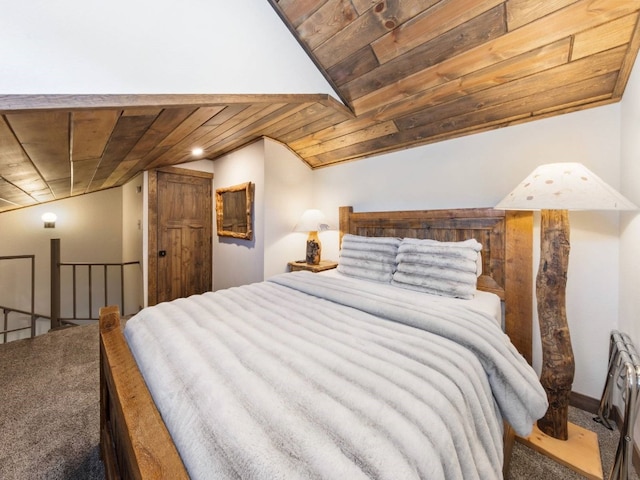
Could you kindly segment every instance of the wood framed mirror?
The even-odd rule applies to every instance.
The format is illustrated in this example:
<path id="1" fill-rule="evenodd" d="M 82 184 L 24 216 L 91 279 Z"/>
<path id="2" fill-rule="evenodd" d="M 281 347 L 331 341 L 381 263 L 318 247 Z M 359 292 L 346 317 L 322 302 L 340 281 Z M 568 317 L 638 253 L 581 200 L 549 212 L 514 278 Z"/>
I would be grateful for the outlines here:
<path id="1" fill-rule="evenodd" d="M 220 236 L 226 236 L 243 239 L 251 240 L 253 235 L 252 226 L 253 190 L 253 185 L 250 181 L 239 185 L 216 189 L 216 208 L 217 234 Z"/>

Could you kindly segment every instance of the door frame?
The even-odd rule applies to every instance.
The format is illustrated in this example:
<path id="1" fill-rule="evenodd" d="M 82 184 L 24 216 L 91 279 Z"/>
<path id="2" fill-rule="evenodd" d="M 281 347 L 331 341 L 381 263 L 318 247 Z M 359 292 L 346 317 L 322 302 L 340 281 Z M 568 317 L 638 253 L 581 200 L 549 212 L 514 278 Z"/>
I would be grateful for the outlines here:
<path id="1" fill-rule="evenodd" d="M 162 167 L 148 171 L 148 281 L 147 289 L 148 293 L 147 304 L 150 306 L 157 304 L 158 251 L 158 173 L 161 172 L 194 177 L 213 179 L 214 177 L 213 173 L 187 169 L 176 167 Z M 211 220 L 213 225 L 213 213 Z"/>

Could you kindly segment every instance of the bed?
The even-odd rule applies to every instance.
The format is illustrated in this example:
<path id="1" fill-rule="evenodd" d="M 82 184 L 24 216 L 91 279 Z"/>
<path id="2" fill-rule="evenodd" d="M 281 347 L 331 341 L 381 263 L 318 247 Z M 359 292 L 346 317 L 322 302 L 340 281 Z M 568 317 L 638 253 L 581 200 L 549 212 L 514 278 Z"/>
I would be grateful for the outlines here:
<path id="1" fill-rule="evenodd" d="M 208 294 L 143 311 L 131 320 L 125 337 L 116 306 L 102 308 L 100 321 L 101 451 L 107 478 L 188 478 L 186 463 L 190 472 L 208 472 L 216 478 L 355 478 L 360 474 L 370 478 L 499 478 L 508 464 L 513 426 L 521 434 L 546 410 L 546 398 L 531 368 L 532 250 L 532 217 L 530 213 L 475 209 L 380 212 L 354 212 L 350 206 L 340 208 L 340 239 L 363 241 L 371 237 L 406 239 L 407 248 L 414 248 L 409 239 L 431 239 L 448 244 L 473 239 L 482 246 L 477 288 L 500 299 L 497 315 L 476 307 L 472 316 L 444 297 L 437 307 L 422 308 L 425 294 L 375 281 L 364 291 L 362 279 L 336 273 L 327 275 L 298 272 L 280 275 L 259 284 Z M 194 335 L 196 344 L 203 338 L 201 313 L 217 311 L 221 321 L 204 322 L 212 331 L 215 348 L 195 346 L 167 354 L 159 342 L 155 353 L 144 347 L 157 337 L 167 345 L 182 336 Z M 466 372 L 449 386 L 446 369 L 436 373 L 411 370 L 429 354 L 431 368 L 443 359 Z M 224 372 L 185 371 L 195 364 L 191 351 L 209 357 L 206 363 L 224 366 Z M 183 404 L 210 405 L 205 421 L 215 425 L 206 430 L 190 409 L 185 418 Z M 470 337 L 482 337 L 496 329 L 504 330 L 511 342 L 491 333 L 488 349 L 466 345 Z M 184 381 L 179 375 L 194 378 L 189 389 L 203 390 L 204 398 L 176 386 Z M 282 401 L 283 396 L 303 413 L 300 421 Z M 414 379 L 423 376 L 436 385 L 431 392 Z M 225 458 L 232 447 L 243 457 L 230 463 Z M 251 403 L 252 417 L 232 399 L 240 396 L 243 404 Z M 456 338 L 464 347 L 452 347 L 444 333 Z M 192 453 L 185 453 L 185 442 L 194 444 Z M 468 460 L 452 460 L 452 450 Z M 503 323 L 485 327 L 483 321 Z M 487 375 L 472 373 L 483 368 Z M 281 359 L 272 366 L 269 358 Z M 396 384 L 406 385 L 395 392 Z"/>

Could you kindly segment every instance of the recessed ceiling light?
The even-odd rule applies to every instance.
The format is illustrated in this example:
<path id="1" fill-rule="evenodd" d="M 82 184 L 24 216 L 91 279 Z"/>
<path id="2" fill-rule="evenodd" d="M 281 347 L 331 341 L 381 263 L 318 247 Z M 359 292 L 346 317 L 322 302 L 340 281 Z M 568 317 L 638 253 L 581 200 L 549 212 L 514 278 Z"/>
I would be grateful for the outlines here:
<path id="1" fill-rule="evenodd" d="M 204 152 L 203 149 L 198 147 L 199 148 L 193 148 L 192 150 L 192 154 L 195 156 L 201 156 L 203 153 Z"/>

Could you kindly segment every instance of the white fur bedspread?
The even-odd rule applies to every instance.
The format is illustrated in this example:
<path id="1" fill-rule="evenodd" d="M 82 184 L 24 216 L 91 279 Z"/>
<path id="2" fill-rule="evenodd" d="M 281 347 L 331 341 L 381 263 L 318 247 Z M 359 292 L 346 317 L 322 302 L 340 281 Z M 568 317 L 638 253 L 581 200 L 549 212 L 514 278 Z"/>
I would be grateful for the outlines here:
<path id="1" fill-rule="evenodd" d="M 297 272 L 274 277 L 271 281 L 195 296 L 145 309 L 126 323 L 125 334 L 157 405 L 192 478 L 293 479 L 489 479 L 502 477 L 502 415 L 520 433 L 527 434 L 533 422 L 546 412 L 546 397 L 535 374 L 492 320 L 475 311 L 439 304 L 430 306 L 418 295 L 398 289 L 398 297 L 388 298 L 388 288 L 362 291 L 362 281 Z"/>

